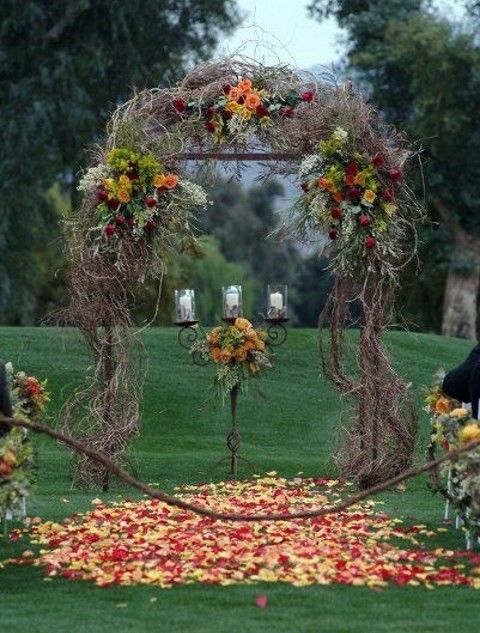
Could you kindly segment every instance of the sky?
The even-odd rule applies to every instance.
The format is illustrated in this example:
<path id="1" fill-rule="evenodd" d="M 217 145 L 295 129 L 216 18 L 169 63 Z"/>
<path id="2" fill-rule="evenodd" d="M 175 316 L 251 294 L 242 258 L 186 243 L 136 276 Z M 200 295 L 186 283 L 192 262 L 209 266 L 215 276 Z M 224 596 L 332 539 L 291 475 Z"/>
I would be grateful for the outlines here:
<path id="1" fill-rule="evenodd" d="M 342 31 L 332 18 L 319 23 L 309 17 L 306 8 L 309 0 L 237 0 L 237 4 L 244 18 L 242 26 L 219 47 L 219 54 L 242 54 L 253 58 L 257 61 L 269 65 L 284 63 L 303 69 L 318 65 L 330 66 L 340 59 L 345 48 Z M 462 12 L 460 0 L 437 0 L 436 4 L 445 12 L 460 17 Z"/>

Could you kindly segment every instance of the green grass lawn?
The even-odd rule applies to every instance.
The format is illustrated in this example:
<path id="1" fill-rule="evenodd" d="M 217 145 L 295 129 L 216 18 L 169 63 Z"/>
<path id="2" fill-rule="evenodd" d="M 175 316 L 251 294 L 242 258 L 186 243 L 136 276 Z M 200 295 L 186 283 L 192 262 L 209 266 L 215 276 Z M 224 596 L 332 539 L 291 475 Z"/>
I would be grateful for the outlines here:
<path id="1" fill-rule="evenodd" d="M 0 570 L 0 631 L 39 633 L 58 631 L 76 633 L 108 631 L 125 632 L 180 632 L 253 633 L 270 630 L 280 633 L 362 633 L 366 631 L 395 633 L 472 632 L 480 615 L 480 593 L 467 588 L 444 587 L 429 591 L 423 588 L 393 587 L 381 591 L 341 586 L 297 588 L 279 584 L 224 587 L 190 586 L 164 590 L 146 586 L 100 589 L 89 583 L 45 578 L 42 569 L 8 566 Z M 225 478 L 228 472 L 210 468 L 225 452 L 224 444 L 229 412 L 205 407 L 204 400 L 213 369 L 191 366 L 187 353 L 177 345 L 175 329 L 150 329 L 144 337 L 149 366 L 143 406 L 142 429 L 132 451 L 132 465 L 140 478 L 170 490 L 175 484 Z M 240 399 L 239 415 L 243 454 L 257 464 L 259 472 L 276 470 L 282 475 L 334 475 L 335 469 L 332 460 L 336 429 L 341 425 L 339 397 L 321 376 L 314 330 L 292 330 L 286 344 L 278 350 L 277 367 L 261 383 L 266 399 L 254 398 L 253 392 Z M 24 328 L 0 328 L 3 358 L 40 377 L 47 377 L 53 396 L 50 411 L 53 418 L 66 397 L 80 381 L 90 362 L 77 335 L 71 330 Z M 109 495 L 70 489 L 68 452 L 45 438 L 34 437 L 38 450 L 38 483 L 28 513 L 55 520 L 77 511 L 89 510 L 91 499 L 98 495 L 104 500 L 136 495 L 118 484 Z M 422 389 L 439 366 L 450 367 L 462 359 L 470 344 L 434 336 L 392 332 L 387 339 L 398 369 L 410 381 L 420 408 Z M 429 494 L 425 477 L 409 482 L 406 493 L 394 492 L 382 496 L 388 512 L 436 527 L 442 520 L 442 500 Z M 461 532 L 451 531 L 428 544 L 464 548 Z M 12 544 L 0 539 L 0 560 L 21 552 L 27 546 L 23 543 Z M 417 448 L 418 460 L 422 459 L 429 431 L 424 413 Z M 260 609 L 253 604 L 260 593 L 266 593 L 269 601 L 266 609 Z"/>

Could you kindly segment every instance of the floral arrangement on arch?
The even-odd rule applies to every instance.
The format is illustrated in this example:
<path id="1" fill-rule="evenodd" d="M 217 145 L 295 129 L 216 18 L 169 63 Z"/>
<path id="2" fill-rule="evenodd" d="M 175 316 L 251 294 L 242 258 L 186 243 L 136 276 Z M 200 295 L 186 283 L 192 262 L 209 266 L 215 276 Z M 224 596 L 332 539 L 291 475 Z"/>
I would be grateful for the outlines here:
<path id="1" fill-rule="evenodd" d="M 466 443 L 480 439 L 480 422 L 472 418 L 470 410 L 462 406 L 461 403 L 449 397 L 442 390 L 438 383 L 432 386 L 428 391 L 425 398 L 426 405 L 425 409 L 430 416 L 431 430 L 429 452 L 433 456 L 438 445 L 445 450 L 454 449 Z M 461 516 L 467 529 L 477 536 L 480 532 L 480 446 L 457 457 L 455 461 L 444 466 L 441 472 L 446 476 L 450 473 L 450 485 L 448 489 L 440 488 L 441 492 L 448 498 Z"/>
<path id="2" fill-rule="evenodd" d="M 24 429 L 18 428 L 13 428 L 0 439 L 0 516 L 5 516 L 8 511 L 13 516 L 21 516 L 23 500 L 28 496 L 33 482 L 34 474 L 34 451 L 30 443 L 26 441 L 26 433 Z M 40 419 L 50 398 L 46 388 L 47 382 L 39 380 L 32 376 L 28 376 L 23 372 L 14 372 L 11 363 L 7 363 L 6 368 L 10 383 L 11 394 L 14 417 L 24 418 L 34 421 Z"/>
<path id="3" fill-rule="evenodd" d="M 336 127 L 329 138 L 318 143 L 316 152 L 305 156 L 298 171 L 303 192 L 295 208 L 295 220 L 301 233 L 318 232 L 336 245 L 330 266 L 344 273 L 352 274 L 365 259 L 374 251 L 380 260 L 392 253 L 392 237 L 397 242 L 401 232 L 398 215 L 403 175 L 400 165 L 388 166 L 385 158 L 380 152 L 372 156 L 358 150 L 354 136 L 341 127 Z"/>
<path id="4" fill-rule="evenodd" d="M 253 134 L 271 126 L 277 121 L 283 118 L 294 118 L 295 110 L 299 104 L 312 102 L 316 94 L 310 90 L 298 91 L 293 88 L 284 94 L 277 94 L 268 89 L 263 78 L 259 77 L 251 78 L 242 78 L 235 82 L 224 84 L 217 97 L 206 99 L 195 99 L 188 101 L 180 97 L 173 99 L 172 105 L 179 117 L 184 118 L 190 117 L 197 118 L 199 111 L 204 121 L 206 132 L 211 135 L 216 143 L 220 144 L 239 140 L 239 138 Z"/>
<path id="5" fill-rule="evenodd" d="M 181 232 L 187 226 L 192 210 L 196 207 L 206 207 L 207 197 L 202 187 L 183 178 L 165 168 L 152 153 L 141 153 L 125 147 L 115 147 L 107 153 L 106 162 L 88 169 L 80 181 L 78 189 L 86 194 L 95 196 L 96 219 L 98 224 L 90 229 L 98 248 L 104 250 L 113 250 L 122 239 L 147 240 L 157 235 L 170 235 L 177 231 Z"/>
<path id="6" fill-rule="evenodd" d="M 216 393 L 223 399 L 234 388 L 244 386 L 250 377 L 257 377 L 266 369 L 273 368 L 273 356 L 265 343 L 267 336 L 264 331 L 255 329 L 249 320 L 242 318 L 237 318 L 234 323 L 215 327 L 205 338 L 195 341 L 191 348 L 191 354 L 199 354 L 204 361 L 213 361 L 216 366 L 216 373 L 214 383 Z"/>

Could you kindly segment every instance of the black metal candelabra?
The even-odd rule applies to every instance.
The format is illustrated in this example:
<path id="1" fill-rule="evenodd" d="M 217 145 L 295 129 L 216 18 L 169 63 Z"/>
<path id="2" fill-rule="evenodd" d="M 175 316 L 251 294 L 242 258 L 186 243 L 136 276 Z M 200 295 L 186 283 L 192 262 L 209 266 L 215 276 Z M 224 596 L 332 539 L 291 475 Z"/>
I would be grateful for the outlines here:
<path id="1" fill-rule="evenodd" d="M 230 402 L 231 426 L 226 438 L 226 444 L 230 454 L 229 456 L 221 459 L 216 465 L 222 463 L 227 459 L 230 463 L 230 471 L 233 478 L 236 478 L 238 473 L 238 464 L 240 460 L 253 464 L 249 460 L 240 455 L 241 436 L 237 423 L 238 399 L 240 389 L 238 384 L 229 390 Z M 288 334 L 285 324 L 289 319 L 280 317 L 278 318 L 265 318 L 267 338 L 265 343 L 272 347 L 277 347 L 285 343 Z M 203 331 L 200 326 L 198 321 L 179 321 L 175 324 L 180 328 L 177 337 L 179 345 L 189 350 L 194 342 L 203 336 Z M 201 353 L 193 351 L 192 356 L 192 361 L 199 366 L 204 366 L 209 363 L 209 359 L 204 357 Z M 234 323 L 236 318 L 231 317 L 222 319 L 228 323 Z"/>

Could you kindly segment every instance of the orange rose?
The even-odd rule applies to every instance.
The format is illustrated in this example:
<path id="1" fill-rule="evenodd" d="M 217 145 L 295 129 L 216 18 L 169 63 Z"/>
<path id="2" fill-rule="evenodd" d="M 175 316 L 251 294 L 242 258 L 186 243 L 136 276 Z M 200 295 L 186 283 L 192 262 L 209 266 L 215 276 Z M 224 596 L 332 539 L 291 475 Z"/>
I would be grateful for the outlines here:
<path id="1" fill-rule="evenodd" d="M 221 359 L 222 363 L 227 364 L 231 361 L 232 356 L 232 352 L 230 349 L 226 348 L 222 350 L 221 351 Z"/>
<path id="2" fill-rule="evenodd" d="M 118 192 L 117 197 L 119 201 L 123 203 L 127 203 L 130 202 L 131 198 L 129 192 L 124 189 L 119 189 Z"/>
<path id="3" fill-rule="evenodd" d="M 259 339 L 258 339 L 256 343 L 256 349 L 262 351 L 265 349 L 265 342 Z"/>
<path id="4" fill-rule="evenodd" d="M 256 108 L 260 105 L 261 101 L 260 97 L 255 93 L 251 93 L 247 95 L 245 99 L 245 103 L 246 107 L 252 110 L 256 110 Z"/>
<path id="5" fill-rule="evenodd" d="M 234 324 L 236 328 L 242 331 L 244 331 L 248 330 L 252 328 L 252 326 L 251 322 L 244 318 L 237 318 Z"/>
<path id="6" fill-rule="evenodd" d="M 335 191 L 331 193 L 333 198 L 336 202 L 341 202 L 344 198 L 343 194 L 339 191 Z"/>
<path id="7" fill-rule="evenodd" d="M 249 351 L 255 349 L 255 343 L 253 340 L 247 339 L 244 345 L 245 350 Z"/>
<path id="8" fill-rule="evenodd" d="M 237 101 L 241 95 L 241 93 L 240 89 L 236 87 L 232 87 L 229 92 L 228 95 L 229 99 L 232 101 Z"/>
<path id="9" fill-rule="evenodd" d="M 329 189 L 331 186 L 331 181 L 328 179 L 324 177 L 320 177 L 318 181 L 318 186 L 323 189 Z"/>
<path id="10" fill-rule="evenodd" d="M 243 79 L 245 80 L 241 80 L 238 84 L 238 88 L 241 93 L 248 93 L 252 88 L 252 83 L 250 79 Z"/>
<path id="11" fill-rule="evenodd" d="M 239 347 L 235 352 L 235 358 L 238 362 L 242 362 L 246 360 L 247 356 L 247 350 L 243 347 Z"/>
<path id="12" fill-rule="evenodd" d="M 214 347 L 211 352 L 214 362 L 220 362 L 222 357 L 222 353 L 220 349 L 218 347 Z"/>
<path id="13" fill-rule="evenodd" d="M 437 401 L 435 405 L 435 409 L 438 413 L 445 414 L 449 412 L 450 408 L 450 404 L 448 399 L 443 397 L 442 397 L 437 400 Z"/>
<path id="14" fill-rule="evenodd" d="M 169 189 L 172 189 L 176 187 L 178 183 L 179 179 L 177 175 L 173 174 L 170 173 L 165 176 L 165 181 L 164 186 Z"/>

